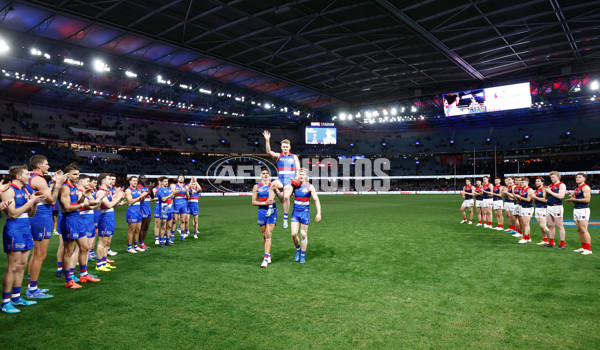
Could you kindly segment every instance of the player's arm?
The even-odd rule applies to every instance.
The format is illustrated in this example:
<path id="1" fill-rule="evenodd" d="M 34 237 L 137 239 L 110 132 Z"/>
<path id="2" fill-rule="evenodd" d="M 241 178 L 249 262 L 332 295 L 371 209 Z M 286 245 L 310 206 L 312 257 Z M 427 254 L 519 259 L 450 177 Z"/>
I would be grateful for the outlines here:
<path id="1" fill-rule="evenodd" d="M 258 184 L 256 184 L 255 186 L 254 184 L 251 200 L 251 202 L 253 206 L 260 206 L 265 204 L 263 203 L 261 203 L 258 199 Z"/>
<path id="2" fill-rule="evenodd" d="M 585 203 L 589 203 L 591 199 L 591 190 L 589 186 L 585 186 L 582 190 L 584 197 L 579 199 L 575 198 L 575 194 L 574 191 L 568 195 L 572 196 L 571 197 L 565 200 L 569 202 Z"/>
<path id="3" fill-rule="evenodd" d="M 317 213 L 315 217 L 315 221 L 318 222 L 322 221 L 321 220 L 321 206 L 319 198 L 317 193 L 315 187 L 311 184 L 309 188 L 310 193 L 311 191 L 311 196 L 314 201 L 316 209 L 317 209 Z"/>
<path id="4" fill-rule="evenodd" d="M 537 201 L 535 202 L 546 203 L 548 201 L 546 192 L 544 191 L 543 190 L 543 195 L 542 197 L 538 197 L 536 196 L 535 200 Z"/>
<path id="5" fill-rule="evenodd" d="M 490 185 L 489 185 L 484 188 L 484 192 L 485 192 L 489 195 L 493 195 L 493 191 L 494 190 L 490 189 Z"/>
<path id="6" fill-rule="evenodd" d="M 266 130 L 264 130 L 263 133 L 266 143 L 266 153 L 273 158 L 276 159 L 279 157 L 279 153 L 278 155 L 277 153 L 272 151 L 270 144 L 270 140 L 271 136 L 270 132 Z"/>
<path id="7" fill-rule="evenodd" d="M 87 203 L 85 200 L 83 204 L 78 202 L 77 204 L 71 205 L 70 196 L 70 191 L 68 187 L 62 186 L 61 187 L 59 191 L 59 200 L 62 207 L 65 212 L 68 213 L 76 211 L 84 207 Z"/>
<path id="8" fill-rule="evenodd" d="M 555 193 L 548 188 L 547 193 L 558 199 L 562 199 L 565 197 L 566 193 L 566 186 L 565 184 L 561 184 L 559 187 L 559 189 L 558 193 Z"/>
<path id="9" fill-rule="evenodd" d="M 299 171 L 300 167 L 300 163 L 299 159 L 295 153 L 293 156 L 293 157 L 295 165 L 295 176 L 297 179 Z"/>
<path id="10" fill-rule="evenodd" d="M 41 177 L 34 177 L 31 181 L 31 187 L 35 190 L 33 191 L 39 192 L 47 198 L 47 203 L 50 205 L 54 205 L 56 201 L 58 194 L 58 190 L 56 186 L 51 190 L 48 186 L 46 180 Z"/>
<path id="11" fill-rule="evenodd" d="M 39 201 L 41 201 L 42 196 L 33 195 L 26 204 L 18 208 L 16 208 L 14 200 L 15 196 L 15 193 L 13 189 L 2 192 L 0 196 L 3 203 L 6 202 L 7 207 L 6 210 L 7 216 L 14 220 L 24 213 L 30 210 L 34 209 Z M 31 214 L 28 216 L 32 216 Z"/>
<path id="12" fill-rule="evenodd" d="M 123 193 L 121 190 L 117 190 L 117 191 L 113 197 L 112 201 L 109 201 L 108 198 L 104 197 L 102 200 L 102 202 L 106 208 L 113 208 L 118 205 L 119 205 L 120 200 L 123 198 Z"/>
<path id="13" fill-rule="evenodd" d="M 52 193 L 52 206 L 58 200 L 58 196 L 59 190 L 66 181 L 67 179 L 67 174 L 63 174 L 63 170 L 58 170 L 52 177 L 53 182 Z M 49 201 L 47 198 L 47 202 L 49 203 Z"/>
<path id="14" fill-rule="evenodd" d="M 132 196 L 131 190 L 128 188 L 125 192 L 125 197 L 127 201 L 130 205 L 135 203 L 142 197 L 139 197 L 135 199 Z"/>
<path id="15" fill-rule="evenodd" d="M 532 202 L 532 199 L 535 197 L 533 189 L 529 188 L 527 191 L 527 195 L 528 194 L 526 198 L 524 197 L 520 197 L 521 200 L 525 202 Z"/>

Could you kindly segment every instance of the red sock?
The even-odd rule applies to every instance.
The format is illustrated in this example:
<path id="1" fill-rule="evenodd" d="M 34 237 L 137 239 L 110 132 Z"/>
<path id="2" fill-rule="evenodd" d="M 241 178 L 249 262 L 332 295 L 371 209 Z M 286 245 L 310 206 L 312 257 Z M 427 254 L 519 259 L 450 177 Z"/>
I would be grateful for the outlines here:
<path id="1" fill-rule="evenodd" d="M 543 238 L 543 242 L 548 242 L 548 239 L 547 238 Z"/>
<path id="2" fill-rule="evenodd" d="M 581 243 L 581 247 L 584 249 L 586 249 L 585 243 Z"/>
<path id="3" fill-rule="evenodd" d="M 462 217 L 464 218 L 462 219 L 466 221 L 466 217 Z"/>
<path id="4" fill-rule="evenodd" d="M 565 241 L 563 240 L 560 241 L 560 246 L 564 246 L 563 247 L 565 246 Z"/>
<path id="5" fill-rule="evenodd" d="M 592 251 L 591 250 L 591 244 L 589 243 L 584 243 L 583 246 L 584 244 L 584 249 Z"/>
<path id="6" fill-rule="evenodd" d="M 549 240 L 549 244 L 552 245 L 556 244 L 555 243 L 553 238 L 550 238 Z"/>
<path id="7" fill-rule="evenodd" d="M 479 224 L 481 224 L 481 220 L 480 219 Z"/>

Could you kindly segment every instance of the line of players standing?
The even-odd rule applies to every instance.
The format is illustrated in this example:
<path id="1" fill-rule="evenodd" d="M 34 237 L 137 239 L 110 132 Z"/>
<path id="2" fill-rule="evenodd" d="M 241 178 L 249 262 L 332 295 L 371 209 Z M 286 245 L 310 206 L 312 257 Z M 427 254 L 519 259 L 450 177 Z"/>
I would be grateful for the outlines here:
<path id="1" fill-rule="evenodd" d="M 7 313 L 18 313 L 16 306 L 29 306 L 38 303 L 32 300 L 26 300 L 21 297 L 21 286 L 26 265 L 28 268 L 28 287 L 26 293 L 28 299 L 43 299 L 52 298 L 47 289 L 39 288 L 38 281 L 43 263 L 46 257 L 50 238 L 56 224 L 61 237 L 57 255 L 57 276 L 65 277 L 67 288 L 74 289 L 82 288 L 79 283 L 97 282 L 101 280 L 87 271 L 87 262 L 96 259 L 96 271 L 108 272 L 116 268 L 108 257 L 117 254 L 109 249 L 115 230 L 115 217 L 114 208 L 118 205 L 129 204 L 126 216 L 128 227 L 128 253 L 134 254 L 149 249 L 144 242 L 152 217 L 150 202 L 155 202 L 155 243 L 161 247 L 173 245 L 175 234 L 175 223 L 179 222 L 180 241 L 184 241 L 189 234 L 189 217 L 193 219 L 194 238 L 198 238 L 198 200 L 201 189 L 195 178 L 187 186 L 183 175 L 178 176 L 176 184 L 170 184 L 166 177 L 159 178 L 159 186 L 150 190 L 146 184 L 146 178 L 133 176 L 129 180 L 130 187 L 124 189 L 115 187 L 116 178 L 114 174 L 104 173 L 95 178 L 80 173 L 79 165 L 72 163 L 52 176 L 48 176 L 50 166 L 46 157 L 42 155 L 35 155 L 30 160 L 31 174 L 26 165 L 12 166 L 9 170 L 10 184 L 0 183 L 0 210 L 5 212 L 7 217 L 3 232 L 3 247 L 8 259 L 7 270 L 2 281 L 2 298 L 1 311 Z M 77 263 L 80 270 L 79 278 L 74 274 Z M 94 248 L 97 234 L 98 238 L 96 250 Z"/>
<path id="2" fill-rule="evenodd" d="M 520 239 L 518 243 L 523 244 L 532 242 L 530 222 L 535 210 L 535 218 L 539 225 L 542 235 L 542 241 L 536 244 L 549 248 L 565 249 L 565 231 L 563 223 L 564 212 L 563 201 L 574 203 L 573 218 L 576 225 L 581 243 L 581 248 L 573 251 L 586 255 L 592 254 L 591 245 L 591 238 L 588 231 L 588 226 L 590 215 L 589 203 L 591 198 L 591 188 L 585 183 L 587 176 L 583 173 L 578 173 L 575 178 L 577 186 L 573 191 L 567 191 L 565 183 L 560 182 L 561 176 L 559 172 L 553 170 L 549 175 L 551 182 L 550 186 L 544 186 L 544 177 L 535 177 L 535 188 L 529 187 L 529 178 L 524 176 L 520 177 L 506 177 L 504 187 L 499 177 L 495 178 L 494 185 L 489 182 L 489 177 L 485 176 L 473 186 L 470 179 L 466 179 L 466 184 L 461 192 L 464 199 L 460 209 L 462 214 L 462 223 L 472 224 L 474 206 L 479 221 L 476 226 L 507 232 Z M 560 242 L 556 247 L 555 240 L 555 232 L 557 228 L 559 232 Z M 507 214 L 508 228 L 504 226 L 503 212 Z M 498 227 L 493 228 L 493 217 L 495 213 Z M 465 211 L 468 207 L 470 214 L 468 222 Z"/>

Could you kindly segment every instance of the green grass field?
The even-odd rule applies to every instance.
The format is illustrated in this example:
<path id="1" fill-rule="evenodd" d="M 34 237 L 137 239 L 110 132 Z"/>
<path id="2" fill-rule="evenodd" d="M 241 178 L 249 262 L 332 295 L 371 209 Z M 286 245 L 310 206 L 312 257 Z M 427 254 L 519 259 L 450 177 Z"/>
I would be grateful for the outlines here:
<path id="1" fill-rule="evenodd" d="M 64 279 L 55 277 L 57 237 L 53 236 L 49 253 L 40 278 L 40 285 L 56 297 L 26 308 L 18 315 L 0 314 L 0 348 L 95 348 L 248 349 L 449 348 L 600 349 L 600 248 L 595 255 L 585 256 L 571 252 L 580 247 L 576 228 L 567 228 L 567 250 L 560 251 L 531 244 L 521 245 L 507 233 L 459 224 L 461 196 L 390 196 L 322 196 L 323 222 L 310 224 L 307 264 L 301 265 L 292 261 L 295 251 L 288 231 L 277 226 L 273 239 L 273 263 L 266 269 L 259 268 L 262 258 L 262 238 L 256 222 L 256 208 L 249 205 L 249 197 L 201 198 L 201 238 L 163 249 L 153 246 L 149 252 L 126 255 L 124 207 L 119 208 L 116 234 L 111 248 L 118 251 L 114 272 L 97 272 L 102 282 L 75 290 L 64 289 Z M 592 218 L 600 219 L 600 197 L 593 196 Z M 600 247 L 599 229 L 590 229 L 593 247 Z M 533 224 L 532 234 L 534 242 L 540 241 L 540 229 Z M 566 217 L 571 218 L 572 207 L 566 206 Z M 6 261 L 4 257 L 0 262 L 0 269 L 5 271 Z"/>

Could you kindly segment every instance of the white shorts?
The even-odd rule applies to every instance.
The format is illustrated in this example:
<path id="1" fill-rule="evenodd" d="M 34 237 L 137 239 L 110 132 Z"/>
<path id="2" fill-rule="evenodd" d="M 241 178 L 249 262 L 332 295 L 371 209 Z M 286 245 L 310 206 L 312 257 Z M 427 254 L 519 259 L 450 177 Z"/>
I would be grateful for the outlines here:
<path id="1" fill-rule="evenodd" d="M 483 199 L 483 203 L 482 207 L 487 208 L 491 208 L 493 204 L 493 199 L 489 198 L 485 198 L 487 199 Z"/>
<path id="2" fill-rule="evenodd" d="M 582 208 L 580 209 L 574 209 L 573 211 L 573 215 L 574 221 L 589 221 L 590 213 L 590 209 L 588 208 Z"/>
<path id="3" fill-rule="evenodd" d="M 513 207 L 512 214 L 516 216 L 520 216 L 521 208 L 520 204 L 514 203 Z"/>
<path id="4" fill-rule="evenodd" d="M 532 217 L 534 212 L 534 208 L 532 207 L 520 207 L 520 213 L 519 215 L 523 217 Z"/>
<path id="5" fill-rule="evenodd" d="M 462 204 L 462 207 L 473 207 L 473 199 L 465 199 Z"/>
<path id="6" fill-rule="evenodd" d="M 545 208 L 536 208 L 535 211 L 535 218 L 544 219 L 547 217 L 547 209 Z"/>
<path id="7" fill-rule="evenodd" d="M 503 204 L 502 200 L 497 200 L 493 201 L 493 209 L 496 210 L 502 210 L 503 208 Z"/>
<path id="8" fill-rule="evenodd" d="M 504 208 L 506 211 L 511 213 L 512 214 L 514 206 L 514 204 L 515 203 L 511 202 L 506 201 L 505 203 L 504 201 Z"/>
<path id="9" fill-rule="evenodd" d="M 476 203 L 476 207 L 478 208 L 482 208 L 483 206 L 483 201 L 481 200 L 477 200 Z"/>
<path id="10" fill-rule="evenodd" d="M 558 205 L 554 206 L 548 206 L 547 208 L 547 212 L 548 216 L 556 217 L 561 218 L 564 216 L 564 207 L 561 205 Z"/>

